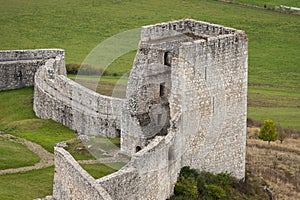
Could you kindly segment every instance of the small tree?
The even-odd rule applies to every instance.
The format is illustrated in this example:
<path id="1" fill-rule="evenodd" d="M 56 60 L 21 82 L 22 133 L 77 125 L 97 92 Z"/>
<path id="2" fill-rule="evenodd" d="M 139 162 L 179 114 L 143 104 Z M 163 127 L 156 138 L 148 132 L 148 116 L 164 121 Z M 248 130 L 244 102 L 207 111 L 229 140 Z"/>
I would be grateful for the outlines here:
<path id="1" fill-rule="evenodd" d="M 263 127 L 260 129 L 259 138 L 265 141 L 269 141 L 268 142 L 269 145 L 271 141 L 276 141 L 278 137 L 278 134 L 276 132 L 276 128 L 275 123 L 271 120 L 265 120 L 264 123 Z"/>
<path id="2" fill-rule="evenodd" d="M 276 127 L 278 135 L 278 139 L 281 143 L 282 144 L 284 140 L 288 137 L 288 135 L 283 128 L 279 125 Z"/>

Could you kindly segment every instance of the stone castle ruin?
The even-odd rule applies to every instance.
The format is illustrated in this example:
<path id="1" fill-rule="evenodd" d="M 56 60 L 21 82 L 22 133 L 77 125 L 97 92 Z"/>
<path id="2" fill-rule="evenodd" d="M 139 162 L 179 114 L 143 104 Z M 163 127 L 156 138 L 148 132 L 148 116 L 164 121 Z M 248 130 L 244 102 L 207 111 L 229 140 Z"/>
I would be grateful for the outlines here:
<path id="1" fill-rule="evenodd" d="M 131 160 L 119 171 L 99 179 L 94 179 L 81 167 L 67 151 L 60 147 L 55 147 L 55 174 L 52 199 L 167 199 L 172 194 L 180 169 L 185 166 L 217 173 L 226 171 L 241 179 L 245 174 L 247 77 L 248 55 L 246 34 L 242 31 L 190 19 L 186 19 L 142 27 L 141 39 L 129 79 L 125 99 L 104 96 L 96 93 L 70 80 L 66 76 L 63 50 L 0 51 L 0 75 L 7 73 L 0 80 L 0 90 L 11 89 L 34 84 L 34 110 L 37 116 L 44 119 L 52 119 L 67 126 L 81 134 L 109 137 L 121 137 L 121 152 L 131 156 Z"/>

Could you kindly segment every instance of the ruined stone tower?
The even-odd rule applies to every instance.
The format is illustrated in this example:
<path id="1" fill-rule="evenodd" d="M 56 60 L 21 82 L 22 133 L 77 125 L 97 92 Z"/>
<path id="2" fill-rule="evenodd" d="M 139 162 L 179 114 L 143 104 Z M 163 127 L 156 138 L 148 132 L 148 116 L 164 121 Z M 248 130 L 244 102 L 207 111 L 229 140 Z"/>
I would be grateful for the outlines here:
<path id="1" fill-rule="evenodd" d="M 188 19 L 143 27 L 138 51 L 134 62 L 134 66 L 129 79 L 122 121 L 122 151 L 132 155 L 147 146 L 155 136 L 163 136 L 174 132 L 178 141 L 170 147 L 168 156 L 171 158 L 182 159 L 183 166 L 187 165 L 216 172 L 225 171 L 233 172 L 237 177 L 243 177 L 245 164 L 246 103 L 247 87 L 247 40 L 245 32 L 212 24 Z"/>

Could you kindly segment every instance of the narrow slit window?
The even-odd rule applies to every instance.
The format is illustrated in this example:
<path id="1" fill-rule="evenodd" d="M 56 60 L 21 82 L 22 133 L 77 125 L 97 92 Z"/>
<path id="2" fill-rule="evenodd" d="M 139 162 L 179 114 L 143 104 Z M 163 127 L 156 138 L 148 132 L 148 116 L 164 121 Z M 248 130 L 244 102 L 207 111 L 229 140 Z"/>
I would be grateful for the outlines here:
<path id="1" fill-rule="evenodd" d="M 215 97 L 213 97 L 212 107 L 213 109 L 213 114 L 215 111 Z"/>
<path id="2" fill-rule="evenodd" d="M 165 52 L 164 55 L 164 65 L 171 66 L 172 54 L 169 52 Z"/>
<path id="3" fill-rule="evenodd" d="M 165 95 L 165 83 L 164 82 L 160 84 L 159 93 L 161 98 L 162 97 Z"/>

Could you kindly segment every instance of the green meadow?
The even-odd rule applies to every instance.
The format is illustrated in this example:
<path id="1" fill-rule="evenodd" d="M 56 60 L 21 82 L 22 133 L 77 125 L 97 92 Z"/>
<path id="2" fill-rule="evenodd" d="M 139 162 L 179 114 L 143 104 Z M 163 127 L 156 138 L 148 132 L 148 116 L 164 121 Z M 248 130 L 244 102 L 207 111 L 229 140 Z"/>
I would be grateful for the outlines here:
<path id="1" fill-rule="evenodd" d="M 52 194 L 52 189 L 54 174 L 54 167 L 48 167 L 48 168 L 13 174 L 0 175 L 0 200 L 31 200 L 36 198 L 40 198 Z"/>
<path id="2" fill-rule="evenodd" d="M 19 143 L 10 140 L 5 138 L 0 137 L 0 150 L 1 154 L 0 161 L 0 170 L 2 170 L 10 168 L 16 168 L 28 166 L 36 164 L 40 159 L 37 155 L 32 152 L 25 146 Z"/>

